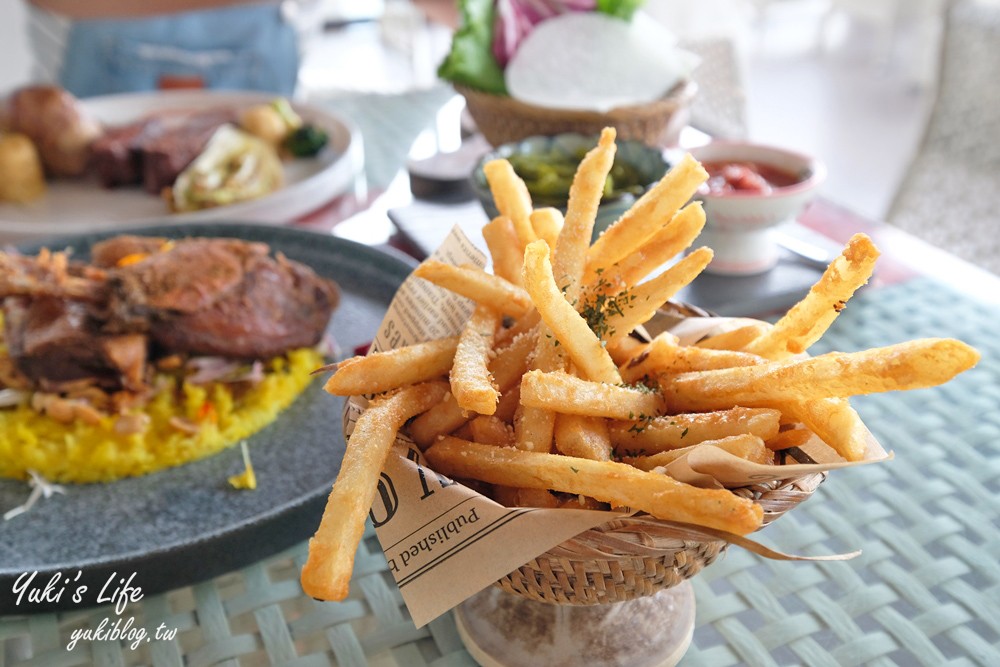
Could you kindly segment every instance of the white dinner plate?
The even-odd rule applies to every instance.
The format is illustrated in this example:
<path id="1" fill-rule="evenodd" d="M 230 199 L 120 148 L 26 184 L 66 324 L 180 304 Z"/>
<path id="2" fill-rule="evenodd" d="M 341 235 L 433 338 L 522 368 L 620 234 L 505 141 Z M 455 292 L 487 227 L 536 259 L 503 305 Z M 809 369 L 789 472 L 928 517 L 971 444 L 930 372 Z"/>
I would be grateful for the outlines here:
<path id="1" fill-rule="evenodd" d="M 285 187 L 260 199 L 188 213 L 170 213 L 164 200 L 136 186 L 108 189 L 102 187 L 93 174 L 80 179 L 49 179 L 45 196 L 27 205 L 0 203 L 0 241 L 8 243 L 41 236 L 60 235 L 154 224 L 232 220 L 272 224 L 285 224 L 314 210 L 351 188 L 363 169 L 363 149 L 359 131 L 351 123 L 336 115 L 313 106 L 292 104 L 303 119 L 325 129 L 330 138 L 328 146 L 315 158 L 289 160 L 284 163 Z M 231 107 L 244 107 L 274 99 L 274 94 L 252 92 L 181 90 L 150 93 L 132 93 L 87 98 L 80 102 L 86 112 L 107 126 L 126 124 L 153 113 Z"/>

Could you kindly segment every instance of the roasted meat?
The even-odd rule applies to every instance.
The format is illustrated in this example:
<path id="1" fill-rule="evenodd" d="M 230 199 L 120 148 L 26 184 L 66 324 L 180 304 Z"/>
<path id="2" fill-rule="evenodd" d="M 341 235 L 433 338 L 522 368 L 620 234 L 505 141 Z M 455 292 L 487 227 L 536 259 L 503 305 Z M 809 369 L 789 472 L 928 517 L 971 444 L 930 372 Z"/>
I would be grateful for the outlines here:
<path id="1" fill-rule="evenodd" d="M 263 359 L 319 342 L 340 296 L 336 284 L 315 274 L 310 268 L 279 255 L 272 257 L 266 244 L 219 238 L 194 238 L 174 241 L 158 238 L 122 236 L 94 245 L 92 265 L 67 264 L 64 256 L 44 253 L 36 258 L 0 255 L 0 297 L 3 301 L 8 352 L 17 369 L 41 387 L 87 379 L 106 388 L 135 388 L 143 379 L 147 352 L 156 355 L 180 354 L 221 356 L 236 359 Z"/>
<path id="2" fill-rule="evenodd" d="M 106 129 L 103 135 L 94 141 L 90 148 L 90 163 L 103 187 L 110 188 L 141 183 L 143 176 L 143 153 L 142 146 L 164 131 L 164 123 L 160 118 L 150 117 L 126 125 Z"/>
<path id="3" fill-rule="evenodd" d="M 155 252 L 142 261 L 109 273 L 109 322 L 132 330 L 145 323 L 152 339 L 166 351 L 253 359 L 269 357 L 289 349 L 318 343 L 340 296 L 334 283 L 318 276 L 309 268 L 280 256 L 270 258 L 268 245 L 228 239 L 188 239 L 174 244 L 166 252 Z M 120 254 L 99 246 L 94 249 L 98 256 Z M 114 244 L 132 243 L 125 237 Z"/>
<path id="4" fill-rule="evenodd" d="M 60 385 L 86 379 L 98 386 L 110 389 L 137 389 L 143 384 L 146 359 L 147 337 L 140 334 L 106 335 L 101 333 L 88 304 L 82 301 L 50 296 L 10 297 L 4 300 L 3 308 L 8 352 L 21 373 L 45 390 L 57 390 Z"/>

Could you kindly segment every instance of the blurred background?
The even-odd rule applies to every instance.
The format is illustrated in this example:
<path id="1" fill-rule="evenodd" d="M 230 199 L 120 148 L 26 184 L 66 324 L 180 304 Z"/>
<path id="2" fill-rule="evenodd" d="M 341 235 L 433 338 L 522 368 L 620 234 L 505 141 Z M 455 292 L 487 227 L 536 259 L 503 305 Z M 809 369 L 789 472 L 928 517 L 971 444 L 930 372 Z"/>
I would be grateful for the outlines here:
<path id="1" fill-rule="evenodd" d="M 704 57 L 695 77 L 703 90 L 694 110 L 694 123 L 715 136 L 745 138 L 808 152 L 825 159 L 830 173 L 821 194 L 865 216 L 889 221 L 993 271 L 1000 272 L 997 246 L 982 243 L 983 235 L 993 238 L 1000 208 L 996 184 L 1000 154 L 1000 125 L 996 115 L 998 86 L 992 73 L 1000 61 L 1000 0 L 704 0 L 695 4 L 676 0 L 649 0 L 643 7 Z M 286 3 L 302 26 L 303 57 L 296 97 L 307 101 L 360 94 L 447 93 L 434 72 L 447 50 L 456 15 L 453 3 L 433 0 L 304 0 Z M 22 1 L 0 3 L 0 42 L 5 45 L 0 71 L 0 92 L 32 80 L 34 75 L 29 39 L 29 15 Z"/>

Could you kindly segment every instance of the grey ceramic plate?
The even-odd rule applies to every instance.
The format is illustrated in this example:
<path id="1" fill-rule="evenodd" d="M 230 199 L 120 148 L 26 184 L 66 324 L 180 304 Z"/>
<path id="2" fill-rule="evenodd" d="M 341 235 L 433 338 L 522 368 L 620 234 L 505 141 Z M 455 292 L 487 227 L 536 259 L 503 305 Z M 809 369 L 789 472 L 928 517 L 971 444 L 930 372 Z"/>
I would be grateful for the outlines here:
<path id="1" fill-rule="evenodd" d="M 239 448 L 232 448 L 207 459 L 142 477 L 107 484 L 67 486 L 67 494 L 40 501 L 30 512 L 0 524 L 0 614 L 25 613 L 83 607 L 94 603 L 101 586 L 116 573 L 117 579 L 136 573 L 132 584 L 141 586 L 145 595 L 189 585 L 260 560 L 311 536 L 317 525 L 331 485 L 338 471 L 345 445 L 341 433 L 341 401 L 322 391 L 321 382 L 316 382 L 271 424 L 247 441 L 258 480 L 257 491 L 237 491 L 228 486 L 227 478 L 243 469 Z M 223 223 L 152 227 L 114 232 L 169 236 L 225 236 L 261 241 L 340 283 L 343 298 L 328 328 L 345 354 L 372 339 L 394 292 L 412 267 L 402 260 L 353 242 L 288 228 Z M 80 578 L 58 602 L 14 605 L 13 584 L 22 573 L 38 571 L 34 583 L 46 583 L 57 573 Z M 24 502 L 30 490 L 26 483 L 0 479 L 0 514 Z M 102 233 L 44 241 L 48 248 L 73 247 L 77 255 L 85 255 L 93 242 L 111 235 Z M 70 596 L 84 582 L 90 587 L 81 604 L 73 601 Z M 42 242 L 24 246 L 24 252 L 35 252 Z"/>

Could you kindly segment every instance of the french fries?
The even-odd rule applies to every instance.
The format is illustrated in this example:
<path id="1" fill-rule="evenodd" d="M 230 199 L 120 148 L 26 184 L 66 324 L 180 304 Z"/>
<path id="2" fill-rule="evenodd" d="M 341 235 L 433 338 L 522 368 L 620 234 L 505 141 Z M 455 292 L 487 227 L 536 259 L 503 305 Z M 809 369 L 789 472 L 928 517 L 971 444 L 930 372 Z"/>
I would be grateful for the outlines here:
<path id="1" fill-rule="evenodd" d="M 678 344 L 675 337 L 667 333 L 662 333 L 657 336 L 638 354 L 632 358 L 621 370 L 623 381 L 631 383 L 647 378 L 654 378 L 662 374 L 671 374 L 755 365 L 766 362 L 763 358 L 748 353 L 691 346 L 682 346 Z"/>
<path id="2" fill-rule="evenodd" d="M 554 251 L 558 237 L 564 225 L 564 216 L 558 209 L 547 207 L 548 208 L 535 209 L 530 216 L 530 220 L 533 228 L 537 236 L 548 244 L 550 248 Z M 520 271 L 520 265 L 518 265 L 518 271 Z"/>
<path id="3" fill-rule="evenodd" d="M 346 396 L 385 392 L 393 389 L 434 379 L 448 373 L 452 366 L 459 338 L 456 336 L 370 354 L 364 357 L 356 356 L 319 370 L 336 370 L 323 386 L 326 391 L 335 395 Z"/>
<path id="4" fill-rule="evenodd" d="M 520 286 L 523 260 L 523 252 L 512 221 L 508 217 L 498 216 L 482 227 L 482 233 L 491 257 L 493 271 L 494 275 L 504 279 L 512 284 Z"/>
<path id="5" fill-rule="evenodd" d="M 878 251 L 866 236 L 855 236 L 806 297 L 774 325 L 753 321 L 687 345 L 669 332 L 640 340 L 642 328 L 659 307 L 698 275 L 712 258 L 711 250 L 701 247 L 668 267 L 673 257 L 691 246 L 706 221 L 701 204 L 688 202 L 708 173 L 688 155 L 597 240 L 590 243 L 600 192 L 615 152 L 614 131 L 606 131 L 582 163 L 573 184 L 565 220 L 555 209 L 533 209 L 527 189 L 505 160 L 493 160 L 484 167 L 500 214 L 483 228 L 494 272 L 427 261 L 414 273 L 478 304 L 459 335 L 332 364 L 326 390 L 341 395 L 375 395 L 358 421 L 302 575 L 306 592 L 321 599 L 343 599 L 353 558 L 382 464 L 399 430 L 416 442 L 434 471 L 463 480 L 505 505 L 550 508 L 630 508 L 659 518 L 743 535 L 757 529 L 764 519 L 761 505 L 728 490 L 696 488 L 669 477 L 666 466 L 704 444 L 758 464 L 775 465 L 775 451 L 824 443 L 848 462 L 864 460 L 871 437 L 847 398 L 873 392 L 915 389 L 940 384 L 975 365 L 980 354 L 959 340 L 927 338 L 859 352 L 836 352 L 809 358 L 802 354 L 824 333 L 857 289 L 869 279 Z"/>
<path id="6" fill-rule="evenodd" d="M 563 372 L 546 373 L 534 370 L 526 372 L 521 381 L 521 405 L 548 409 L 566 414 L 617 419 L 636 419 L 659 414 L 662 408 L 662 399 L 659 394 L 648 389 L 601 382 L 588 381 Z"/>
<path id="7" fill-rule="evenodd" d="M 925 388 L 942 384 L 975 365 L 980 357 L 978 352 L 963 342 L 952 339 L 927 338 L 853 353 L 831 353 L 811 358 L 743 367 L 683 374 L 661 378 L 660 384 L 665 401 L 673 410 L 716 410 L 732 405 L 759 407 L 779 407 L 793 401 L 810 401 L 833 397 L 846 397 L 871 393 Z"/>
<path id="8" fill-rule="evenodd" d="M 508 160 L 498 159 L 485 163 L 484 172 L 499 214 L 511 220 L 521 249 L 539 238 L 531 225 L 530 217 L 532 210 L 531 197 L 525 184 L 517 175 Z"/>
<path id="9" fill-rule="evenodd" d="M 631 254 L 601 272 L 588 287 L 591 292 L 610 293 L 638 283 L 691 245 L 703 228 L 706 220 L 703 205 L 699 202 L 692 202 L 679 211 L 669 222 Z"/>
<path id="10" fill-rule="evenodd" d="M 428 409 L 443 398 L 448 390 L 446 382 L 439 381 L 414 385 L 375 398 L 358 420 L 348 443 L 340 469 L 327 503 L 319 528 L 309 544 L 309 553 L 301 574 L 302 589 L 312 597 L 325 600 L 343 600 L 348 592 L 355 553 L 364 531 L 364 523 L 375 496 L 378 478 L 398 431 L 409 418 Z"/>
<path id="11" fill-rule="evenodd" d="M 601 134 L 598 145 L 586 154 L 581 162 L 571 185 L 565 223 L 557 239 L 552 261 L 554 277 L 569 301 L 575 300 L 580 290 L 580 283 L 583 276 L 595 220 L 606 180 L 612 166 L 616 148 L 614 142 L 616 134 L 614 129 L 606 128 Z"/>
<path id="12" fill-rule="evenodd" d="M 665 520 L 697 524 L 737 534 L 746 534 L 760 527 L 763 514 L 759 505 L 721 489 L 703 489 L 684 484 L 664 475 L 649 473 L 623 463 L 524 451 L 464 441 L 447 436 L 426 451 L 428 461 L 434 469 L 447 475 L 527 488 L 549 489 L 588 496 L 619 507 L 624 506 L 645 511 L 654 516 Z"/>
<path id="13" fill-rule="evenodd" d="M 488 365 L 495 334 L 501 319 L 497 312 L 486 306 L 481 305 L 474 310 L 461 334 L 454 357 L 454 362 L 449 378 L 452 394 L 460 408 L 484 415 L 491 415 L 495 412 L 500 393 L 491 376 Z"/>
<path id="14" fill-rule="evenodd" d="M 610 226 L 591 246 L 588 252 L 585 281 L 591 283 L 600 270 L 605 270 L 627 257 L 640 247 L 659 230 L 664 221 L 669 220 L 696 192 L 699 186 L 708 179 L 708 172 L 690 155 L 685 155 L 664 177 L 661 181 L 643 195 L 632 208 Z"/>
<path id="15" fill-rule="evenodd" d="M 711 412 L 679 414 L 622 421 L 612 421 L 609 425 L 609 436 L 618 456 L 636 456 L 653 454 L 663 451 L 682 448 L 711 440 L 717 440 L 744 434 L 768 440 L 777 436 L 780 428 L 781 411 L 775 409 L 735 407 L 727 410 Z"/>
<path id="16" fill-rule="evenodd" d="M 503 314 L 518 317 L 525 315 L 532 307 L 531 299 L 524 290 L 504 279 L 472 266 L 455 266 L 434 260 L 427 260 L 419 265 L 414 271 L 414 275 L 427 280 L 439 286 L 466 297 L 478 303 L 489 307 Z"/>
<path id="17" fill-rule="evenodd" d="M 872 275 L 879 252 L 870 239 L 862 234 L 857 234 L 850 239 L 841 255 L 833 260 L 820 279 L 810 290 L 806 297 L 794 306 L 770 329 L 744 347 L 745 351 L 774 360 L 779 360 L 804 352 L 822 336 L 843 309 L 855 291 L 865 284 Z"/>
<path id="18" fill-rule="evenodd" d="M 524 283 L 542 319 L 554 335 L 553 344 L 562 344 L 568 355 L 589 379 L 616 384 L 621 381 L 617 368 L 598 336 L 565 297 L 556 283 L 549 258 L 549 250 L 544 241 L 530 243 L 525 250 L 524 269 Z"/>
<path id="19" fill-rule="evenodd" d="M 767 332 L 772 326 L 764 322 L 756 322 L 747 325 L 711 336 L 695 343 L 696 347 L 711 349 L 735 351 L 741 351 L 754 340 Z"/>
<path id="20" fill-rule="evenodd" d="M 633 288 L 626 297 L 624 306 L 606 315 L 604 329 L 606 337 L 610 338 L 627 336 L 638 326 L 652 317 L 659 308 L 684 287 L 694 280 L 711 261 L 713 254 L 709 248 L 699 248 L 656 277 Z"/>

